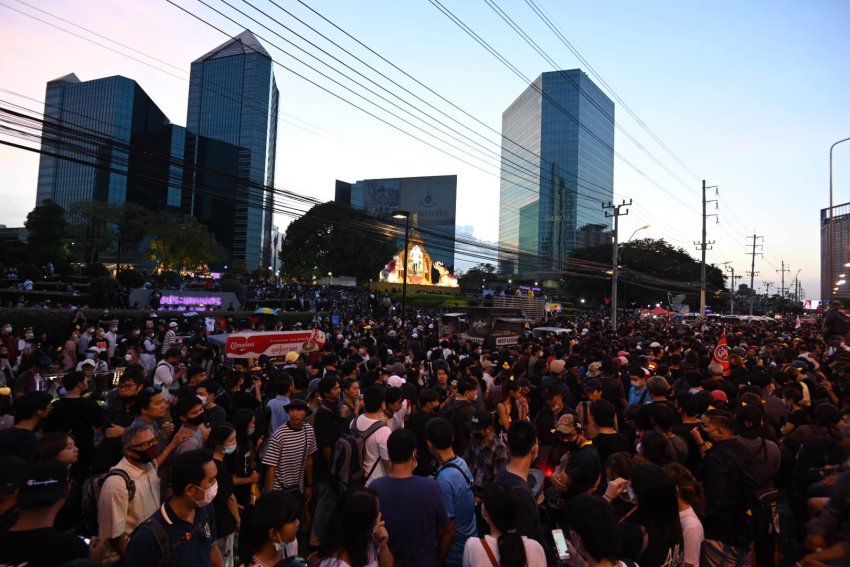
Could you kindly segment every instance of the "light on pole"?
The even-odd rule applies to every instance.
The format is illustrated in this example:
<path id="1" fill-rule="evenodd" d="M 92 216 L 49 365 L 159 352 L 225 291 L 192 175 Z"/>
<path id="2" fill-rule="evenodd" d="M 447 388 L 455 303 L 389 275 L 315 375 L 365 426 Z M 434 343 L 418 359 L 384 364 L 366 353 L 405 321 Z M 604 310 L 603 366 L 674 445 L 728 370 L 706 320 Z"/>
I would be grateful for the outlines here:
<path id="1" fill-rule="evenodd" d="M 402 298 L 401 321 L 402 333 L 404 329 L 406 306 L 406 295 L 407 279 L 409 236 L 410 212 L 402 210 L 398 210 L 393 213 L 393 219 L 405 219 L 404 253 L 403 264 L 403 281 Z"/>
<path id="2" fill-rule="evenodd" d="M 327 275 L 328 275 L 328 285 L 330 286 L 331 284 L 332 272 L 329 271 Z"/>
<path id="3" fill-rule="evenodd" d="M 844 138 L 834 143 L 830 146 L 829 157 L 829 207 L 828 248 L 828 257 L 827 255 L 828 268 L 827 272 L 828 276 L 828 281 L 832 283 L 834 276 L 834 262 L 835 240 L 834 221 L 833 198 L 833 151 L 835 146 L 846 141 L 850 140 L 850 138 Z M 832 293 L 828 299 L 832 299 Z"/>

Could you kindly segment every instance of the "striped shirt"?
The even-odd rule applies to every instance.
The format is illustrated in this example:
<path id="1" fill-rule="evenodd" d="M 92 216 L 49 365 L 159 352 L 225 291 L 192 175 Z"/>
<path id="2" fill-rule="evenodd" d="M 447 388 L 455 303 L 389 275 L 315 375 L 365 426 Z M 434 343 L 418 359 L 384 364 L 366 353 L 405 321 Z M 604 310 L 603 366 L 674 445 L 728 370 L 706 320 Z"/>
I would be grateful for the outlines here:
<path id="1" fill-rule="evenodd" d="M 288 423 L 278 428 L 268 442 L 262 462 L 266 465 L 275 467 L 274 490 L 289 489 L 298 485 L 303 493 L 307 457 L 316 452 L 317 446 L 314 428 L 309 424 L 305 422 L 300 430 L 293 430 Z"/>

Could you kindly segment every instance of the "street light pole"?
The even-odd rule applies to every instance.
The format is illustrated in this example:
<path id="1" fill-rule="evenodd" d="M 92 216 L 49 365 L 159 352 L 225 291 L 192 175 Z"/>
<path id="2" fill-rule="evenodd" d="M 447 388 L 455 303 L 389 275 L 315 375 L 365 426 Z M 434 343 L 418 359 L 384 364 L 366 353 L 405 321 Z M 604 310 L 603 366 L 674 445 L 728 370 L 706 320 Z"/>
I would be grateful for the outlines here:
<path id="1" fill-rule="evenodd" d="M 410 212 L 400 210 L 393 213 L 393 218 L 398 219 L 405 219 L 404 255 L 403 264 L 403 283 L 402 298 L 401 323 L 402 333 L 404 331 L 406 308 L 406 297 L 408 260 L 409 238 L 409 230 Z"/>
<path id="2" fill-rule="evenodd" d="M 612 313 L 611 318 L 611 329 L 616 332 L 617 328 L 617 297 L 618 275 L 618 229 L 619 225 L 618 220 L 620 216 L 628 214 L 628 210 L 622 213 L 619 209 L 633 205 L 631 200 L 627 203 L 623 200 L 620 205 L 614 205 L 610 202 L 606 205 L 603 201 L 602 206 L 605 209 L 612 209 L 612 213 L 605 212 L 606 217 L 614 217 L 612 264 L 612 281 L 611 304 Z"/>
<path id="3" fill-rule="evenodd" d="M 832 293 L 834 277 L 834 254 L 835 242 L 834 221 L 833 198 L 833 150 L 836 145 L 850 140 L 850 138 L 844 138 L 832 144 L 830 148 L 829 157 L 829 216 L 828 239 L 828 249 L 829 253 L 827 258 L 828 266 L 828 299 L 832 300 Z"/>

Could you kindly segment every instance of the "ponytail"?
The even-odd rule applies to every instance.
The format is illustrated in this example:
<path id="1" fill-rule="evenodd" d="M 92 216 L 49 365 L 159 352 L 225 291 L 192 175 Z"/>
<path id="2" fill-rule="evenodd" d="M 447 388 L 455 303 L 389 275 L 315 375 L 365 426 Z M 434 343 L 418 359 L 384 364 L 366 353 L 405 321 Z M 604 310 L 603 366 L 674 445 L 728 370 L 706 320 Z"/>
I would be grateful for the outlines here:
<path id="1" fill-rule="evenodd" d="M 517 526 L 515 510 L 518 506 L 517 499 L 512 489 L 504 487 L 494 482 L 485 486 L 483 490 L 483 501 L 484 507 L 491 522 L 501 533 L 498 539 L 498 547 L 501 567 L 525 567 L 527 563 L 524 543 L 522 537 L 517 531 Z"/>

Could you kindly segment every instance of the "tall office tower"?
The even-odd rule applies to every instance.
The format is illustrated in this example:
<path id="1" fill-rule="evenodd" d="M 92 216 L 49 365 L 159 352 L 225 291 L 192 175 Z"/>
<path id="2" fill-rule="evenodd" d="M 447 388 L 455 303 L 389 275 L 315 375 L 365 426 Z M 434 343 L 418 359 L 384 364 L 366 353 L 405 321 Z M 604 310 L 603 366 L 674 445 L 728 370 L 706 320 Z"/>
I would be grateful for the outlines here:
<path id="1" fill-rule="evenodd" d="M 573 250 L 605 241 L 605 234 L 611 225 L 599 203 L 613 199 L 614 104 L 580 69 L 542 73 L 505 111 L 502 118 L 502 136 L 499 236 L 499 254 L 500 272 L 507 274 L 549 273 L 561 271 Z"/>
<path id="2" fill-rule="evenodd" d="M 174 167 L 169 158 L 172 138 L 180 136 L 179 127 L 173 127 L 163 113 L 135 81 L 121 76 L 116 76 L 81 82 L 76 75 L 70 74 L 47 83 L 45 101 L 42 153 L 40 158 L 36 206 L 48 198 L 67 208 L 75 203 L 95 201 L 117 204 L 135 202 L 153 209 L 161 209 L 170 204 L 179 206 L 179 200 L 169 199 L 169 168 Z"/>
<path id="3" fill-rule="evenodd" d="M 335 186 L 335 203 L 366 211 L 369 215 L 390 220 L 394 211 L 403 210 L 410 213 L 410 226 L 421 236 L 425 247 L 434 262 L 440 261 L 447 267 L 454 269 L 456 203 L 457 197 L 457 175 L 361 180 L 352 184 L 337 180 Z M 399 248 L 405 247 L 401 238 Z"/>
<path id="4" fill-rule="evenodd" d="M 274 195 L 267 188 L 273 187 L 274 180 L 279 93 L 274 79 L 272 58 L 251 32 L 247 30 L 191 63 L 191 68 L 185 146 L 187 173 L 182 205 L 184 210 L 206 224 L 228 253 L 230 263 L 243 262 L 248 270 L 271 265 Z"/>
<path id="5" fill-rule="evenodd" d="M 820 300 L 825 301 L 833 299 L 840 299 L 846 302 L 850 296 L 850 285 L 841 282 L 847 282 L 850 278 L 842 277 L 850 265 L 850 203 L 836 204 L 832 209 L 828 207 L 821 210 L 821 273 Z M 834 246 L 830 246 L 831 236 L 829 223 L 833 223 L 834 233 Z M 791 285 L 786 278 L 785 298 L 790 295 L 789 290 Z"/>

